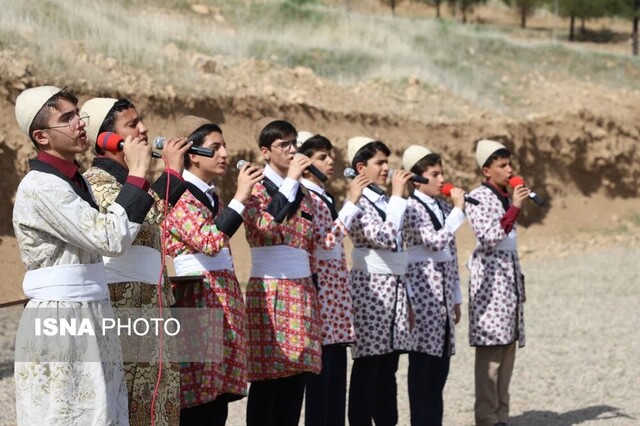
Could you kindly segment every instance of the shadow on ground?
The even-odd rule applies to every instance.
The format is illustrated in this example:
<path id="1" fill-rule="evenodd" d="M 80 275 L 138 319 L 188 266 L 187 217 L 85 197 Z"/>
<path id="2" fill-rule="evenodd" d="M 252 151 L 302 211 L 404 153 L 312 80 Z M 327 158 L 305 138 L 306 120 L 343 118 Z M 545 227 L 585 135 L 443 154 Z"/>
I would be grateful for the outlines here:
<path id="1" fill-rule="evenodd" d="M 606 405 L 598 405 L 571 411 L 564 413 L 557 413 L 549 411 L 536 411 L 538 410 L 527 411 L 521 415 L 511 418 L 510 424 L 514 426 L 544 425 L 563 426 L 567 426 L 579 424 L 591 420 L 608 420 L 617 418 L 634 419 L 634 418 L 624 413 L 618 408 Z"/>

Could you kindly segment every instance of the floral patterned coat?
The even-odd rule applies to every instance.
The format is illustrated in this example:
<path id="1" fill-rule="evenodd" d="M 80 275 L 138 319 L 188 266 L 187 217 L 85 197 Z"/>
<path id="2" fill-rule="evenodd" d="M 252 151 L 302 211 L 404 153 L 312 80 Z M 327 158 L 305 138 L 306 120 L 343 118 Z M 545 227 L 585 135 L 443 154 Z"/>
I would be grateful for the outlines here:
<path id="1" fill-rule="evenodd" d="M 503 241 L 507 236 L 499 221 L 505 213 L 505 209 L 497 195 L 484 184 L 472 191 L 469 195 L 480 201 L 479 205 L 469 205 L 465 211 L 477 240 L 477 245 L 470 258 L 469 321 L 469 341 L 472 346 L 506 345 L 518 341 L 520 347 L 525 346 L 524 312 L 525 290 L 524 274 L 522 274 L 517 251 L 498 250 L 494 248 Z"/>

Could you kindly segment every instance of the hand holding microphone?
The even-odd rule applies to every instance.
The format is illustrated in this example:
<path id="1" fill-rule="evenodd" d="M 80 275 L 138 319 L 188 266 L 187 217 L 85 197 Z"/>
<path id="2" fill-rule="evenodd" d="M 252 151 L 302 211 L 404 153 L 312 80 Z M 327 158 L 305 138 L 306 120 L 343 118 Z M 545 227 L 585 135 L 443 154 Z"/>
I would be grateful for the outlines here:
<path id="1" fill-rule="evenodd" d="M 446 196 L 451 196 L 455 206 L 455 200 L 454 195 L 457 196 L 456 192 L 461 191 L 464 201 L 474 205 L 479 205 L 480 203 L 479 201 L 465 193 L 462 189 L 455 187 L 450 183 L 446 183 L 442 185 L 441 193 Z"/>
<path id="2" fill-rule="evenodd" d="M 408 180 L 418 183 L 427 184 L 429 183 L 429 179 L 423 176 L 412 174 L 412 176 L 410 176 Z M 393 178 L 396 173 L 396 169 L 389 169 L 389 178 Z M 406 171 L 406 173 L 410 173 L 412 172 Z M 401 170 L 399 171 L 403 171 L 405 170 Z"/>
<path id="3" fill-rule="evenodd" d="M 316 166 L 312 164 L 310 158 L 300 153 L 296 153 L 292 161 L 292 165 L 297 158 L 302 158 L 305 165 L 308 158 L 309 162 L 303 170 L 305 170 L 312 174 L 319 180 L 324 183 L 328 180 L 327 176 L 319 170 Z M 303 163 L 297 162 L 302 166 Z M 300 177 L 302 174 L 300 172 Z"/>
<path id="4" fill-rule="evenodd" d="M 527 187 L 522 177 L 518 176 L 512 176 L 509 180 L 509 184 L 514 190 L 514 204 L 516 207 L 520 207 L 516 204 L 516 200 L 522 201 L 521 200 L 528 197 L 530 199 L 539 206 L 544 206 L 544 199 L 539 196 L 534 192 Z"/>
<path id="5" fill-rule="evenodd" d="M 108 152 L 116 153 L 120 151 L 124 151 L 125 161 L 129 170 L 130 175 L 144 178 L 150 166 L 152 152 L 151 147 L 146 140 L 129 136 L 124 140 L 118 134 L 111 132 L 104 132 L 97 136 L 96 146 Z"/>
<path id="6" fill-rule="evenodd" d="M 239 171 L 237 182 L 237 188 L 236 193 L 233 198 L 245 205 L 251 194 L 252 189 L 255 184 L 263 179 L 263 170 L 257 167 L 253 166 L 248 162 L 244 160 L 240 160 L 236 163 L 236 167 Z"/>
<path id="7" fill-rule="evenodd" d="M 353 168 L 346 168 L 343 173 L 344 178 L 353 179 L 357 178 L 358 175 Z M 386 193 L 383 189 L 372 183 L 369 183 L 366 187 L 370 189 L 372 191 L 379 195 L 383 195 Z"/>
<path id="8" fill-rule="evenodd" d="M 187 153 L 202 156 L 208 157 L 210 158 L 214 156 L 214 149 L 191 145 L 187 151 Z M 168 139 L 162 136 L 157 136 L 153 142 L 153 146 L 155 149 L 162 150 L 166 144 L 170 143 L 173 139 L 166 140 Z"/>

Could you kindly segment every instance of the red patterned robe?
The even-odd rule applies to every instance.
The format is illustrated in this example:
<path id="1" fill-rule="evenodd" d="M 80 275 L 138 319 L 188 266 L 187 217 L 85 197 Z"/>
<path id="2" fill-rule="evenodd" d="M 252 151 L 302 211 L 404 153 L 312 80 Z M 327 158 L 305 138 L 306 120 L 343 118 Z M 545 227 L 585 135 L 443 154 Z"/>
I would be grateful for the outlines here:
<path id="1" fill-rule="evenodd" d="M 316 289 L 311 277 L 296 279 L 286 279 L 251 277 L 247 285 L 246 298 L 248 325 L 248 371 L 249 381 L 267 380 L 287 377 L 305 372 L 319 373 L 321 369 L 321 331 L 320 308 Z M 265 179 L 262 183 L 255 184 L 243 215 L 247 241 L 251 248 L 283 245 L 313 253 L 314 246 L 313 231 L 314 207 L 306 190 L 298 188 L 297 209 L 289 209 L 285 202 L 280 204 L 282 214 L 276 217 L 268 211 L 278 202 L 274 198 L 286 199 L 272 182 Z M 282 262 L 286 263 L 287 259 L 283 257 Z"/>
<path id="2" fill-rule="evenodd" d="M 505 213 L 506 208 L 496 194 L 488 186 L 482 185 L 469 194 L 480 202 L 478 206 L 470 205 L 465 210 L 477 240 L 477 245 L 470 259 L 469 339 L 472 346 L 506 345 L 518 340 L 520 348 L 525 345 L 524 314 L 524 277 L 521 271 L 517 250 L 503 250 L 498 247 L 508 236 L 499 221 Z"/>
<path id="3" fill-rule="evenodd" d="M 176 307 L 195 307 L 220 308 L 224 311 L 223 328 L 223 363 L 181 363 L 181 399 L 182 407 L 196 406 L 213 400 L 223 394 L 229 394 L 231 400 L 246 396 L 247 381 L 246 358 L 246 329 L 245 310 L 241 288 L 233 270 L 200 271 L 205 278 L 186 292 Z M 215 256 L 221 249 L 229 247 L 229 234 L 233 234 L 235 226 L 239 226 L 239 221 L 227 231 L 228 224 L 222 225 L 218 220 L 223 212 L 235 213 L 217 203 L 215 215 L 204 193 L 188 182 L 187 189 L 165 222 L 168 233 L 166 241 L 167 254 L 173 257 L 180 255 L 202 253 L 209 256 Z"/>

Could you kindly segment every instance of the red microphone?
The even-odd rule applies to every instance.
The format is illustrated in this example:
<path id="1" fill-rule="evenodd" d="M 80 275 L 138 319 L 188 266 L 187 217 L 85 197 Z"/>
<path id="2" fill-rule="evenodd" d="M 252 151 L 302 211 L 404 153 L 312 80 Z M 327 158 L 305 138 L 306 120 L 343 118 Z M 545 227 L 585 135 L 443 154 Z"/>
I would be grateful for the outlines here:
<path id="1" fill-rule="evenodd" d="M 509 180 L 509 185 L 513 188 L 514 188 L 521 185 L 526 187 L 526 184 L 521 176 L 512 176 Z M 544 204 L 544 199 L 537 195 L 535 192 L 531 191 L 529 194 L 529 198 L 539 206 L 543 206 Z"/>
<path id="2" fill-rule="evenodd" d="M 97 147 L 109 152 L 116 153 L 123 150 L 124 145 L 124 141 L 122 137 L 115 133 L 111 132 L 104 132 L 99 134 L 97 138 L 96 145 Z M 161 154 L 152 151 L 152 157 L 157 158 L 162 158 Z"/>
<path id="3" fill-rule="evenodd" d="M 445 183 L 441 189 L 441 193 L 446 196 L 449 197 L 452 189 L 456 186 L 450 183 Z M 470 196 L 465 193 L 464 196 L 465 201 L 471 204 L 478 205 L 481 203 L 476 199 Z"/>

